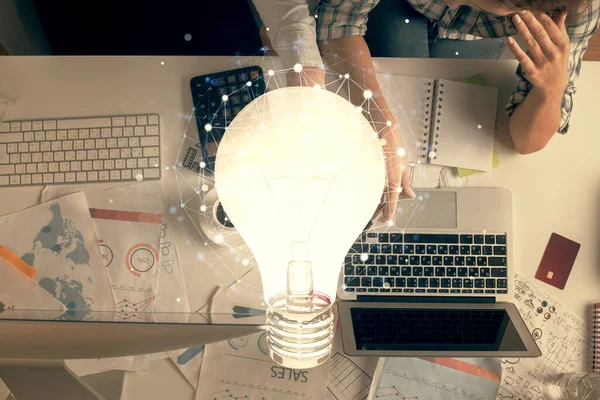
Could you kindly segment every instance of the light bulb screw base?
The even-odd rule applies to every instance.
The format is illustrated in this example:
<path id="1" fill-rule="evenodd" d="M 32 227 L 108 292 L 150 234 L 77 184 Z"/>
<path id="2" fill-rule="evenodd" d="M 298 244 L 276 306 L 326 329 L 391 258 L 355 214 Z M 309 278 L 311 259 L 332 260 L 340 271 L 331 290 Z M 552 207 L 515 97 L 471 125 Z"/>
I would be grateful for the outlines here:
<path id="1" fill-rule="evenodd" d="M 269 306 L 267 312 L 267 339 L 271 359 L 277 363 L 288 368 L 301 369 L 313 368 L 322 364 L 330 358 L 334 333 L 334 315 L 332 309 L 332 303 L 328 296 L 316 292 L 311 307 L 301 312 L 296 310 L 291 311 L 286 307 L 286 294 L 279 294 L 272 297 L 268 302 Z"/>

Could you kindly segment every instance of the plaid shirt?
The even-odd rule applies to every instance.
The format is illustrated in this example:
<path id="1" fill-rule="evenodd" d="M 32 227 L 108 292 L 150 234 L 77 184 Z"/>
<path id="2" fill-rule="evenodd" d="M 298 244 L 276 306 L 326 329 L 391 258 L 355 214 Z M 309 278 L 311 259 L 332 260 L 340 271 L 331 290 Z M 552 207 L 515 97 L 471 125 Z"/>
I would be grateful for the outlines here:
<path id="1" fill-rule="evenodd" d="M 510 18 L 479 11 L 466 6 L 452 9 L 447 6 L 443 0 L 396 0 L 400 1 L 408 1 L 414 9 L 439 26 L 439 38 L 470 40 L 480 38 L 504 37 L 518 33 Z M 319 0 L 313 9 L 313 14 L 317 15 L 317 40 L 331 40 L 347 36 L 364 35 L 369 12 L 378 4 L 379 0 Z M 600 0 L 592 0 L 584 13 L 567 27 L 571 45 L 569 61 L 569 81 L 563 96 L 561 111 L 561 125 L 558 132 L 564 134 L 568 131 L 573 104 L 573 96 L 576 91 L 575 82 L 579 75 L 583 56 L 588 47 L 588 41 L 597 31 L 599 24 Z M 516 73 L 519 80 L 505 107 L 506 112 L 510 117 L 517 105 L 522 103 L 533 86 L 528 80 L 519 64 Z"/>

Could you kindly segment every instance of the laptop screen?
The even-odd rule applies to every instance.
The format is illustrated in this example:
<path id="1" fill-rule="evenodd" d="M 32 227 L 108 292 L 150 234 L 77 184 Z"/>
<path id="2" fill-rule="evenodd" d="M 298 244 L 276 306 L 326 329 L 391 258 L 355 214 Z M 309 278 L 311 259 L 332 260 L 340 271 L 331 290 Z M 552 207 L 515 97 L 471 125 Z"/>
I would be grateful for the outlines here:
<path id="1" fill-rule="evenodd" d="M 498 309 L 407 308 L 350 308 L 357 350 L 398 351 L 525 351 L 526 347 L 518 333 L 506 310 Z"/>

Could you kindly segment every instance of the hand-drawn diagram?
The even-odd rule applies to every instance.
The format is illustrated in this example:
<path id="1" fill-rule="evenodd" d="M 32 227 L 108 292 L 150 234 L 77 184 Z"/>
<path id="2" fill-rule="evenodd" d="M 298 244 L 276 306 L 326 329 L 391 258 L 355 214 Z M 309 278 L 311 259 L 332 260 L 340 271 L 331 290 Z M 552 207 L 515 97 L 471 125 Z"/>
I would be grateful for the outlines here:
<path id="1" fill-rule="evenodd" d="M 580 370 L 584 370 L 587 351 L 590 343 L 590 336 L 584 321 L 519 274 L 515 275 L 515 303 L 534 339 L 542 352 L 542 356 L 537 358 L 509 359 L 502 359 L 503 373 L 503 378 L 497 399 L 534 400 L 543 399 L 543 388 L 560 374 Z"/>
<path id="2" fill-rule="evenodd" d="M 363 400 L 367 399 L 372 381 L 372 377 L 365 372 L 349 358 L 339 353 L 335 353 L 332 357 L 329 369 L 329 373 L 325 400 Z M 392 396 L 385 399 L 397 399 Z"/>

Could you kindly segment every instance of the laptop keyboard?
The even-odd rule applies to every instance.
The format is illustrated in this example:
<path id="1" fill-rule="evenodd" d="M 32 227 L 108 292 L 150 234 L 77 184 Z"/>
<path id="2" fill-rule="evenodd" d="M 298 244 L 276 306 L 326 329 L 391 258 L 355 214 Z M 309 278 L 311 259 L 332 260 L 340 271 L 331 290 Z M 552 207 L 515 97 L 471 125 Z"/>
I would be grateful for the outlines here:
<path id="1" fill-rule="evenodd" d="M 364 294 L 381 293 L 421 293 L 462 294 L 508 294 L 507 251 L 506 233 L 467 234 L 393 233 L 366 232 L 362 234 L 352 247 L 345 259 L 344 268 L 344 291 Z"/>
<path id="2" fill-rule="evenodd" d="M 369 309 L 353 308 L 351 313 L 357 349 L 367 350 L 372 349 L 398 350 L 403 349 L 423 350 L 435 345 L 459 346 L 490 345 L 496 343 L 506 311 L 500 310 L 469 310 L 447 309 Z"/>

